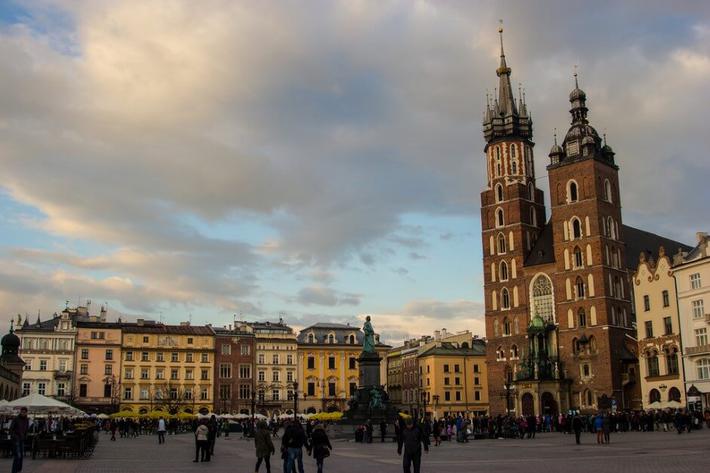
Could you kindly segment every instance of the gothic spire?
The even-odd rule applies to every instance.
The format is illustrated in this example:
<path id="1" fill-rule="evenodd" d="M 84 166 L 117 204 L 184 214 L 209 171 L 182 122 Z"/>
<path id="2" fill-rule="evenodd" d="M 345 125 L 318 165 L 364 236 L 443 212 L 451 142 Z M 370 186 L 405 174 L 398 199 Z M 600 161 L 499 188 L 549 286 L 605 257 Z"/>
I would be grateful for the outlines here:
<path id="1" fill-rule="evenodd" d="M 517 111 L 514 99 L 513 92 L 510 81 L 511 69 L 507 66 L 503 44 L 503 31 L 502 20 L 499 28 L 500 44 L 500 65 L 496 72 L 499 78 L 499 95 L 498 100 L 500 108 L 500 113 L 505 116 L 517 115 Z"/>

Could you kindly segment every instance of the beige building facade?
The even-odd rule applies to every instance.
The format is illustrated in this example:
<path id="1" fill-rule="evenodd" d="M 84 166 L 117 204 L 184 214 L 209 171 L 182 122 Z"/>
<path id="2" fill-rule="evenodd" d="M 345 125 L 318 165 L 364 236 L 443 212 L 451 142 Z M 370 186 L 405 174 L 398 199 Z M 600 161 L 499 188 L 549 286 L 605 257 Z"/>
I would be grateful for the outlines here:
<path id="1" fill-rule="evenodd" d="M 639 363 L 643 407 L 647 409 L 652 408 L 658 409 L 684 407 L 686 399 L 681 356 L 681 331 L 675 280 L 672 274 L 672 261 L 663 248 L 659 248 L 657 261 L 647 257 L 645 253 L 641 254 L 638 267 L 632 278 L 637 322 Z"/>
<path id="2" fill-rule="evenodd" d="M 259 322 L 249 323 L 254 335 L 255 357 L 254 368 L 256 376 L 255 383 L 256 392 L 255 405 L 256 412 L 269 416 L 277 416 L 283 413 L 293 412 L 298 368 L 297 361 L 298 348 L 296 335 L 293 329 L 280 320 L 279 322 Z"/>
<path id="3" fill-rule="evenodd" d="M 77 326 L 77 333 L 74 365 L 77 369 L 74 378 L 74 403 L 81 409 L 89 413 L 108 413 L 115 412 L 118 408 L 120 400 L 121 360 L 121 325 L 116 323 L 78 321 Z"/>

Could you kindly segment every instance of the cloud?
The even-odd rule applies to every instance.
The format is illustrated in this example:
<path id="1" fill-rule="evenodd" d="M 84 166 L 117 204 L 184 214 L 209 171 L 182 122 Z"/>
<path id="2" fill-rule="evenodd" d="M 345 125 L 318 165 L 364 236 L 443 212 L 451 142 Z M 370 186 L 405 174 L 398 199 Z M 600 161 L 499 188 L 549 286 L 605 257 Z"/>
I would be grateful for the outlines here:
<path id="1" fill-rule="evenodd" d="M 620 163 L 625 222 L 691 242 L 698 223 L 710 219 L 706 178 L 710 168 L 701 150 L 710 146 L 704 118 L 710 57 L 710 6 L 693 2 L 627 4 L 556 1 L 541 6 L 526 1 L 509 8 L 468 2 L 319 2 L 309 10 L 296 2 L 177 1 L 169 3 L 129 0 L 121 2 L 37 2 L 0 30 L 0 176 L 11 201 L 36 209 L 21 225 L 41 241 L 5 243 L 2 248 L 13 264 L 4 269 L 8 283 L 20 285 L 13 306 L 56 305 L 70 289 L 87 295 L 92 289 L 140 311 L 173 304 L 185 307 L 203 305 L 221 314 L 243 309 L 264 315 L 264 298 L 331 307 L 356 305 L 368 297 L 356 286 L 343 293 L 328 288 L 360 268 L 375 276 L 380 268 L 404 268 L 398 257 L 420 260 L 432 243 L 426 224 L 409 222 L 405 216 L 461 216 L 478 220 L 479 192 L 485 181 L 480 120 L 486 90 L 497 86 L 497 18 L 504 16 L 506 50 L 514 81 L 525 82 L 528 104 L 535 117 L 536 162 L 540 186 L 546 188 L 544 167 L 553 127 L 563 130 L 569 121 L 567 100 L 572 64 L 580 64 L 580 80 L 589 97 L 591 124 L 607 134 Z M 454 231 L 440 230 L 440 242 L 454 238 Z M 293 297 L 293 284 L 311 284 Z M 44 276 L 55 282 L 45 288 L 39 283 Z"/>
<path id="2" fill-rule="evenodd" d="M 341 293 L 331 288 L 320 286 L 313 286 L 300 289 L 295 300 L 300 304 L 306 306 L 314 305 L 329 306 L 345 305 L 356 306 L 360 304 L 361 300 L 361 296 L 357 294 Z"/>

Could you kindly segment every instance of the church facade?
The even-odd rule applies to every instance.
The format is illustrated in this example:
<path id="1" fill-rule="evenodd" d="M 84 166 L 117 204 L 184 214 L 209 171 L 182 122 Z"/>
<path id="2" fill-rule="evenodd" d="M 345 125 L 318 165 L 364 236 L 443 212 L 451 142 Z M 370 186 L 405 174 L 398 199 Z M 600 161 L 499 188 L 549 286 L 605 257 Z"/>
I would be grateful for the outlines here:
<path id="1" fill-rule="evenodd" d="M 603 408 L 640 408 L 640 398 L 637 347 L 630 276 L 637 267 L 639 248 L 672 248 L 680 244 L 622 224 L 618 168 L 614 153 L 589 122 L 586 95 L 578 86 L 575 73 L 575 87 L 569 95 L 571 123 L 561 143 L 555 137 L 546 168 L 549 182 L 551 209 L 548 218 L 543 193 L 536 183 L 532 121 L 524 96 L 515 97 L 511 85 L 511 71 L 504 54 L 501 28 L 500 64 L 496 71 L 499 81 L 496 95 L 487 99 L 483 125 L 487 182 L 481 196 L 481 209 L 489 396 L 491 414 L 514 413 L 518 415 L 557 414 L 571 409 L 588 412 Z"/>

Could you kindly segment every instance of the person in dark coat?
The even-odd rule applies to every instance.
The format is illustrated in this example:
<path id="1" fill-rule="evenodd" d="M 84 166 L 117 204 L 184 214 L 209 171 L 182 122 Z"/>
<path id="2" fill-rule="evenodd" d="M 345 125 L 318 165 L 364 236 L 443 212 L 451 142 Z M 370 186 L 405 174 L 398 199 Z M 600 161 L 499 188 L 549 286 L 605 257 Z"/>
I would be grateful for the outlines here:
<path id="1" fill-rule="evenodd" d="M 294 421 L 286 428 L 282 438 L 282 450 L 285 450 L 287 454 L 286 465 L 286 473 L 294 473 L 297 466 L 299 473 L 304 473 L 303 460 L 303 447 L 308 448 L 308 440 L 300 422 Z"/>
<path id="2" fill-rule="evenodd" d="M 208 441 L 208 448 L 209 456 L 208 458 L 214 455 L 214 450 L 218 428 L 217 420 L 215 415 L 212 415 L 207 425 L 209 430 Z"/>
<path id="3" fill-rule="evenodd" d="M 579 415 L 575 415 L 572 421 L 572 428 L 575 434 L 575 436 L 576 444 L 580 444 L 580 439 L 581 433 L 583 426 L 583 422 Z"/>
<path id="4" fill-rule="evenodd" d="M 398 439 L 398 455 L 403 455 L 403 468 L 405 473 L 411 473 L 412 464 L 414 469 L 414 473 L 420 473 L 421 463 L 422 447 L 427 454 L 429 449 L 428 437 L 424 435 L 422 429 L 418 426 L 414 424 L 412 418 L 406 418 L 405 426 Z"/>
<path id="5" fill-rule="evenodd" d="M 18 416 L 13 419 L 10 425 L 9 432 L 12 442 L 13 461 L 12 468 L 12 473 L 17 473 L 23 470 L 23 461 L 25 450 L 25 442 L 29 428 L 29 421 L 27 415 L 28 411 L 26 407 L 22 407 Z"/>
<path id="6" fill-rule="evenodd" d="M 254 437 L 257 460 L 255 470 L 258 473 L 262 460 L 266 468 L 266 473 L 271 473 L 270 462 L 270 456 L 275 453 L 275 448 L 271 438 L 271 434 L 266 423 L 260 420 Z"/>
<path id="7" fill-rule="evenodd" d="M 315 425 L 311 438 L 310 450 L 316 462 L 317 468 L 317 473 L 323 473 L 323 467 L 324 459 L 329 456 L 332 449 L 332 446 L 322 424 Z"/>
<path id="8" fill-rule="evenodd" d="M 385 420 L 382 420 L 380 424 L 380 431 L 381 443 L 384 443 L 387 433 L 387 424 Z"/>

